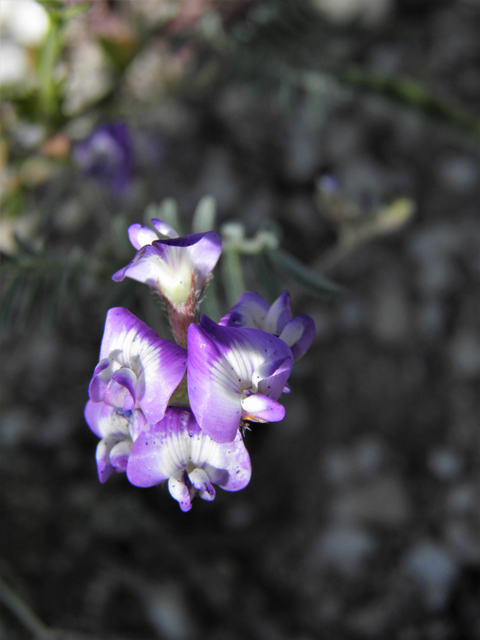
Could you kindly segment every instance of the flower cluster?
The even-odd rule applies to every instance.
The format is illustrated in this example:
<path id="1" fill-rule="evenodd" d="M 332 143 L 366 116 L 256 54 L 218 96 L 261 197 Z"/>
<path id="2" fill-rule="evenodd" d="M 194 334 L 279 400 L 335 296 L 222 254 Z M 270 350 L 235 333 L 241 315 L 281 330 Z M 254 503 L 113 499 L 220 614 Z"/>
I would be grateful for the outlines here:
<path id="1" fill-rule="evenodd" d="M 283 392 L 289 392 L 288 381 L 294 361 L 305 353 L 313 341 L 315 329 L 312 319 L 305 315 L 292 317 L 289 293 L 285 291 L 271 306 L 257 294 L 248 291 L 218 324 L 205 315 L 199 316 L 199 301 L 221 253 L 221 239 L 214 231 L 180 237 L 167 223 L 153 219 L 154 230 L 135 223 L 129 229 L 129 237 L 137 252 L 131 263 L 113 275 L 115 282 L 130 277 L 151 287 L 166 305 L 175 342 L 162 338 L 125 308 L 115 308 L 108 310 L 99 358 L 89 388 L 89 400 L 85 409 L 85 418 L 92 431 L 100 438 L 96 456 L 99 479 L 104 483 L 113 472 L 125 472 L 132 485 L 148 487 L 167 481 L 169 490 L 183 511 L 191 510 L 193 496 L 212 501 L 215 496 L 214 484 L 228 491 L 238 491 L 248 484 L 251 474 L 251 462 L 243 441 L 243 428 L 252 422 L 275 422 L 283 419 L 285 410 L 279 399 Z"/>

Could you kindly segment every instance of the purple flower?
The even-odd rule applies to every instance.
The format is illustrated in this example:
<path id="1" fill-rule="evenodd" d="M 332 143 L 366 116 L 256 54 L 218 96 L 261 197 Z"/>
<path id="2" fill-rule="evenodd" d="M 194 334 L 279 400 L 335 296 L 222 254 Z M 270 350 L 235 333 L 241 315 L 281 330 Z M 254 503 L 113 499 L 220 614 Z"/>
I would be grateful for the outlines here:
<path id="1" fill-rule="evenodd" d="M 101 439 L 97 446 L 96 455 L 97 469 L 100 482 L 104 483 L 114 471 L 118 473 L 125 472 L 129 455 L 132 445 L 146 424 L 145 418 L 139 410 L 130 410 L 126 411 L 106 405 L 102 402 L 96 403 L 88 401 L 84 413 L 87 423 L 92 431 Z"/>
<path id="2" fill-rule="evenodd" d="M 195 306 L 207 283 L 211 272 L 215 266 L 221 253 L 221 240 L 217 233 L 213 231 L 180 237 L 170 226 L 158 219 L 153 219 L 152 222 L 156 230 L 162 234 L 170 237 L 161 241 L 152 229 L 138 224 L 130 225 L 129 236 L 134 247 L 138 250 L 133 260 L 125 267 L 116 272 L 112 277 L 114 281 L 120 281 L 128 277 L 147 284 L 155 290 L 174 307 L 178 309 L 184 307 L 189 301 Z"/>
<path id="3" fill-rule="evenodd" d="M 74 155 L 79 166 L 84 170 L 86 174 L 97 178 L 102 182 L 109 186 L 119 195 L 123 194 L 132 181 L 134 168 L 133 155 L 133 143 L 131 133 L 127 124 L 122 122 L 115 122 L 110 124 L 103 125 L 95 129 L 88 139 L 76 145 Z"/>
<path id="4" fill-rule="evenodd" d="M 293 319 L 290 302 L 290 293 L 286 290 L 271 306 L 259 295 L 250 291 L 243 294 L 236 305 L 220 320 L 219 324 L 226 327 L 254 328 L 264 330 L 278 337 L 289 345 L 295 359 L 301 358 L 312 344 L 315 334 L 315 326 L 313 321 L 307 314 L 301 314 Z"/>
<path id="5" fill-rule="evenodd" d="M 261 422 L 278 421 L 284 418 L 285 409 L 277 400 L 284 389 L 293 365 L 293 354 L 285 342 L 267 332 L 250 328 L 232 328 L 217 325 L 203 314 L 199 325 L 190 325 L 188 332 L 188 361 L 187 376 L 190 405 L 200 427 L 217 443 L 234 442 L 241 419 Z"/>
<path id="6" fill-rule="evenodd" d="M 251 475 L 251 465 L 249 455 L 245 448 L 241 434 L 237 432 L 233 442 L 226 444 L 220 444 L 214 441 L 200 428 L 191 412 L 185 409 L 169 407 L 163 419 L 154 425 L 148 425 L 136 439 L 131 449 L 127 467 L 127 475 L 130 482 L 138 487 L 150 487 L 167 480 L 170 493 L 179 503 L 182 511 L 190 511 L 192 498 L 197 494 L 200 498 L 210 501 L 215 498 L 214 483 L 228 491 L 237 491 L 243 489 L 249 482 Z"/>
<path id="7" fill-rule="evenodd" d="M 140 408 L 149 422 L 156 423 L 164 416 L 169 400 L 185 374 L 187 358 L 187 353 L 183 348 L 168 340 L 162 339 L 149 327 L 124 308 L 119 307 L 108 310 L 100 352 L 100 361 L 96 367 L 89 388 L 90 399 L 94 402 L 103 402 L 107 405 L 127 411 Z"/>

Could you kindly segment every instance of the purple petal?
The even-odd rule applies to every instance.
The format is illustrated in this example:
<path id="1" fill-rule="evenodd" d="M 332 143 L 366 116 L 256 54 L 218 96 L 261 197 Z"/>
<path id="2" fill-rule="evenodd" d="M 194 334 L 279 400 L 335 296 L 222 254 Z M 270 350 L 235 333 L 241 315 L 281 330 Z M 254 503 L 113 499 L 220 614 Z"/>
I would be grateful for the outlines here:
<path id="1" fill-rule="evenodd" d="M 103 396 L 103 402 L 108 405 L 125 410 L 130 410 L 135 408 L 136 402 L 136 396 L 135 387 L 137 380 L 136 375 L 129 369 L 122 367 L 112 374 L 112 378 L 105 389 Z M 92 381 L 92 387 L 95 391 L 94 385 L 99 376 Z"/>
<path id="2" fill-rule="evenodd" d="M 183 480 L 183 479 L 175 477 L 170 477 L 168 484 L 169 491 L 172 497 L 179 502 L 180 507 L 183 512 L 187 512 L 191 510 L 192 506 L 191 501 L 190 491 Z"/>
<path id="3" fill-rule="evenodd" d="M 110 463 L 109 456 L 110 451 L 116 443 L 116 439 L 112 437 L 110 438 L 103 439 L 98 443 L 96 451 L 96 460 L 98 476 L 101 483 L 105 483 L 113 472 L 113 468 Z"/>
<path id="4" fill-rule="evenodd" d="M 252 380 L 255 392 L 278 398 L 281 394 L 285 386 L 285 382 L 288 378 L 292 369 L 292 361 L 290 357 L 286 357 L 275 361 L 267 361 L 255 370 L 252 376 Z"/>
<path id="5" fill-rule="evenodd" d="M 74 155 L 77 162 L 88 174 L 96 177 L 101 181 L 109 185 L 120 195 L 131 182 L 133 175 L 134 165 L 132 136 L 126 123 L 118 122 L 98 127 L 88 139 L 75 146 Z"/>
<path id="6" fill-rule="evenodd" d="M 187 354 L 184 349 L 170 341 L 159 338 L 157 334 L 145 324 L 124 308 L 119 307 L 108 310 L 100 353 L 100 360 L 108 357 L 113 358 L 122 366 L 132 370 L 137 378 L 135 386 L 136 401 L 150 423 L 157 423 L 163 416 L 171 396 L 183 377 L 186 367 Z M 122 380 L 126 383 L 127 379 L 122 376 Z"/>
<path id="7" fill-rule="evenodd" d="M 125 472 L 127 467 L 128 459 L 132 446 L 132 442 L 124 440 L 115 444 L 111 450 L 109 456 L 110 463 L 116 472 Z"/>
<path id="8" fill-rule="evenodd" d="M 133 398 L 126 387 L 122 386 L 112 379 L 106 389 L 103 398 L 104 403 L 112 407 L 128 410 L 135 407 L 135 403 Z"/>
<path id="9" fill-rule="evenodd" d="M 90 382 L 88 391 L 90 399 L 94 402 L 99 402 L 103 401 L 104 395 L 112 376 L 112 363 L 109 358 L 102 359 L 95 368 L 91 382 Z"/>
<path id="10" fill-rule="evenodd" d="M 190 405 L 200 426 L 214 440 L 221 443 L 232 442 L 235 438 L 241 416 L 241 401 L 244 396 L 244 392 L 252 390 L 254 372 L 264 364 L 278 361 L 284 363 L 268 395 L 279 397 L 287 380 L 293 364 L 293 358 L 289 347 L 282 341 L 266 332 L 253 329 L 241 329 L 219 326 L 203 315 L 199 325 L 190 325 L 188 335 L 188 367 L 187 374 Z M 271 367 L 267 367 L 271 375 Z M 278 363 L 273 369 L 278 368 Z"/>
<path id="11" fill-rule="evenodd" d="M 217 484 L 227 490 L 234 491 L 241 489 L 248 484 L 251 474 L 251 463 L 239 431 L 233 443 L 220 444 L 211 440 L 196 422 L 192 413 L 187 409 L 169 407 L 164 419 L 155 425 L 149 425 L 134 442 L 127 465 L 127 475 L 130 482 L 136 486 L 145 487 L 153 486 L 174 476 L 178 481 L 183 478 L 183 473 L 189 465 L 204 470 L 211 484 Z M 181 496 L 186 497 L 184 489 L 175 485 Z M 198 474 L 194 474 L 194 479 L 198 480 Z M 203 490 L 210 491 L 208 485 Z"/>
<path id="12" fill-rule="evenodd" d="M 124 402 L 122 407 L 125 410 L 134 409 L 136 402 L 136 390 L 137 378 L 135 374 L 132 370 L 125 367 L 121 367 L 112 375 L 112 380 L 126 389 L 128 393 L 125 394 Z M 117 406 L 122 406 L 122 405 L 114 405 Z"/>
<path id="13" fill-rule="evenodd" d="M 250 291 L 246 291 L 240 298 L 236 305 L 220 320 L 219 325 L 226 326 L 244 328 L 255 328 L 264 330 L 266 318 L 269 310 L 269 305 L 260 295 Z"/>
<path id="14" fill-rule="evenodd" d="M 131 263 L 112 276 L 113 281 L 120 281 L 128 277 L 143 283 L 158 291 L 177 307 L 183 306 L 196 286 L 194 269 L 187 251 L 184 247 L 172 246 L 164 243 L 171 242 L 178 242 L 180 239 L 162 241 L 158 240 L 151 245 L 147 245 L 138 251 Z"/>
<path id="15" fill-rule="evenodd" d="M 178 238 L 179 236 L 177 232 L 170 225 L 159 219 L 153 218 L 151 221 L 157 232 L 162 235 L 166 236 L 170 238 Z"/>
<path id="16" fill-rule="evenodd" d="M 138 250 L 142 248 L 143 246 L 148 245 L 155 241 L 159 239 L 158 235 L 153 230 L 148 227 L 144 226 L 140 224 L 133 224 L 128 228 L 128 233 L 130 241 L 134 247 Z"/>
<path id="17" fill-rule="evenodd" d="M 277 336 L 282 332 L 286 324 L 292 319 L 292 315 L 289 292 L 286 289 L 281 295 L 272 305 L 267 315 L 265 326 L 265 330 Z"/>
<path id="18" fill-rule="evenodd" d="M 132 261 L 125 267 L 116 272 L 111 278 L 115 281 L 122 281 L 125 277 L 129 277 L 157 289 L 171 301 L 176 306 L 183 306 L 191 293 L 193 279 L 195 289 L 198 294 L 204 289 L 208 277 L 215 266 L 221 253 L 221 238 L 213 231 L 202 234 L 191 234 L 186 236 L 155 241 L 150 245 L 146 245 L 139 250 Z"/>
<path id="19" fill-rule="evenodd" d="M 214 500 L 215 496 L 215 490 L 209 479 L 209 477 L 205 471 L 197 467 L 188 476 L 191 483 L 194 489 L 198 491 L 199 495 L 202 499 L 210 501 Z"/>
<path id="20" fill-rule="evenodd" d="M 185 409 L 171 407 L 167 409 L 164 419 L 153 425 L 149 425 L 137 438 L 132 448 L 127 469 L 127 475 L 131 483 L 140 487 L 150 487 L 165 481 L 187 465 L 189 461 L 190 435 L 195 427 L 199 429 L 191 412 Z"/>
<path id="21" fill-rule="evenodd" d="M 246 420 L 265 422 L 274 422 L 283 420 L 285 413 L 285 408 L 276 399 L 260 394 L 255 394 L 248 397 L 242 401 L 242 418 Z"/>
<path id="22" fill-rule="evenodd" d="M 247 486 L 250 480 L 252 471 L 251 463 L 249 455 L 244 445 L 242 436 L 238 430 L 235 439 L 232 443 L 218 445 L 218 449 L 215 449 L 218 455 L 218 460 L 212 454 L 210 457 L 211 463 L 204 467 L 207 472 L 212 483 L 219 485 L 225 490 L 230 491 L 237 491 L 242 489 Z M 225 474 L 220 470 L 225 469 Z"/>
<path id="23" fill-rule="evenodd" d="M 289 322 L 285 327 L 279 337 L 286 342 L 291 348 L 294 358 L 297 359 L 304 355 L 311 345 L 315 336 L 315 325 L 313 319 L 305 314 L 301 314 Z"/>
<path id="24" fill-rule="evenodd" d="M 153 287 L 158 287 L 159 281 L 169 276 L 169 271 L 168 264 L 164 258 L 165 250 L 159 245 L 148 244 L 142 247 L 136 254 L 131 262 L 125 267 L 113 274 L 112 279 L 117 282 L 123 281 L 125 277 L 128 277 Z"/>
<path id="25" fill-rule="evenodd" d="M 202 235 L 204 236 L 201 239 L 190 247 L 189 252 L 193 264 L 195 268 L 195 281 L 197 290 L 202 291 L 206 285 L 208 277 L 213 270 L 217 263 L 222 251 L 222 242 L 220 237 L 215 231 L 210 231 Z"/>
<path id="26" fill-rule="evenodd" d="M 199 291 L 203 289 L 207 278 L 215 266 L 221 254 L 222 248 L 222 244 L 220 236 L 215 231 L 210 231 L 206 233 L 193 234 L 173 239 L 158 241 L 167 247 L 172 247 L 184 248 L 189 258 L 191 269 L 194 274 L 196 287 Z"/>
<path id="27" fill-rule="evenodd" d="M 100 438 L 115 436 L 117 443 L 120 439 L 129 438 L 135 439 L 144 428 L 146 424 L 145 418 L 141 412 L 137 410 L 131 411 L 126 411 L 106 405 L 103 402 L 95 403 L 89 400 L 86 405 L 84 413 L 85 419 L 92 432 Z"/>

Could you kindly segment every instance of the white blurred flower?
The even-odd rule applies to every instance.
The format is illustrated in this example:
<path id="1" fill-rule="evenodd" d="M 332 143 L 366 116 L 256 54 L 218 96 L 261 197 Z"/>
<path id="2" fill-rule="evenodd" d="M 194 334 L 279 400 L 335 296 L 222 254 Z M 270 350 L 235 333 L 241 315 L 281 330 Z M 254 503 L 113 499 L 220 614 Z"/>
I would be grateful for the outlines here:
<path id="1" fill-rule="evenodd" d="M 38 46 L 46 36 L 50 23 L 48 13 L 39 3 L 34 0 L 1 0 L 0 7 L 0 24 L 14 41 L 24 46 Z"/>
<path id="2" fill-rule="evenodd" d="M 25 49 L 17 44 L 8 40 L 4 42 L 0 42 L 0 86 L 11 85 L 15 84 L 24 79 L 29 69 L 29 61 Z"/>
<path id="3" fill-rule="evenodd" d="M 108 92 L 113 84 L 105 56 L 100 45 L 96 42 L 86 41 L 80 43 L 72 49 L 70 67 L 66 80 L 64 112 L 70 115 L 77 114 L 88 105 L 98 100 Z"/>
<path id="4" fill-rule="evenodd" d="M 313 0 L 313 4 L 324 14 L 327 19 L 336 24 L 347 24 L 359 19 L 365 26 L 372 26 L 384 20 L 390 11 L 392 4 L 391 0 Z"/>

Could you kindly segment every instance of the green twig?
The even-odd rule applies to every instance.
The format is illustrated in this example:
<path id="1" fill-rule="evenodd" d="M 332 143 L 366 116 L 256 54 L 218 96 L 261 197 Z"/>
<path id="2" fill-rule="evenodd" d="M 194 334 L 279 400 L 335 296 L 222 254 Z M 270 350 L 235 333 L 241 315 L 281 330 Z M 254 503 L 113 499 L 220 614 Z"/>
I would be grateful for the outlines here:
<path id="1" fill-rule="evenodd" d="M 31 632 L 36 640 L 53 640 L 55 636 L 53 631 L 46 626 L 36 615 L 33 611 L 0 577 L 0 601 L 17 619 L 23 626 Z"/>

